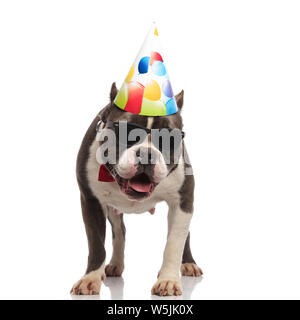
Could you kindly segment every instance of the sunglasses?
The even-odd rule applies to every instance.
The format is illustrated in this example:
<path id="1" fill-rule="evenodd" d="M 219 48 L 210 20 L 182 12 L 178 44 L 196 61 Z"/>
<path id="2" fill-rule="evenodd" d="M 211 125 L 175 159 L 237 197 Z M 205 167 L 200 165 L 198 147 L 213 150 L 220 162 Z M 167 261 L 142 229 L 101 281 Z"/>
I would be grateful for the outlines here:
<path id="1" fill-rule="evenodd" d="M 185 133 L 177 128 L 173 129 L 169 128 L 151 129 L 132 123 L 122 121 L 120 122 L 107 122 L 106 128 L 113 130 L 115 132 L 116 138 L 117 143 L 124 145 L 128 148 L 143 142 L 148 134 L 152 135 L 151 136 L 151 141 L 157 149 L 161 152 L 173 152 L 179 148 L 181 144 L 182 140 L 185 136 Z M 96 131 L 98 132 L 100 128 L 102 121 L 99 121 L 96 127 Z"/>

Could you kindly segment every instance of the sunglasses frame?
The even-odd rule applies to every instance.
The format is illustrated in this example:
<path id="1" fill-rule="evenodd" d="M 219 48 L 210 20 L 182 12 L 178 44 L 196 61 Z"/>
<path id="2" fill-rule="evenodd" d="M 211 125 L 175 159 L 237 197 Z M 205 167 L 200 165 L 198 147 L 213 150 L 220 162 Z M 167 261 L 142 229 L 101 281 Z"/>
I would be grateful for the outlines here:
<path id="1" fill-rule="evenodd" d="M 175 128 L 174 129 L 168 128 L 163 128 L 151 129 L 138 125 L 134 123 L 126 122 L 128 126 L 129 125 L 135 127 L 136 129 L 140 129 L 144 130 L 147 134 L 151 134 L 151 130 L 157 130 L 166 129 L 170 131 L 174 130 Z M 109 126 L 118 127 L 120 122 L 108 122 L 108 124 Z M 96 127 L 96 131 L 99 132 L 100 126 L 103 122 L 101 119 L 97 124 Z M 182 140 L 185 136 L 185 132 L 181 130 Z"/>

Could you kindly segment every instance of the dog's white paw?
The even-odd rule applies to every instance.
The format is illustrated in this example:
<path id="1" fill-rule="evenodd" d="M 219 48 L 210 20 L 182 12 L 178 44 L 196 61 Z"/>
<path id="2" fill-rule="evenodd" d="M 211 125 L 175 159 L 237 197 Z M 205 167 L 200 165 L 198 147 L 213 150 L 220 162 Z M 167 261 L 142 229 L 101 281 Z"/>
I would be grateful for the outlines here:
<path id="1" fill-rule="evenodd" d="M 181 265 L 181 272 L 182 276 L 188 276 L 199 277 L 204 274 L 203 273 L 201 269 L 194 263 L 185 263 Z"/>
<path id="2" fill-rule="evenodd" d="M 182 289 L 181 284 L 179 278 L 178 280 L 174 280 L 158 279 L 154 285 L 151 291 L 151 293 L 154 295 L 165 296 L 169 296 L 176 295 L 174 296 L 182 295 Z"/>
<path id="3" fill-rule="evenodd" d="M 107 264 L 105 268 L 105 272 L 106 276 L 111 277 L 119 277 L 121 276 L 124 269 L 125 268 L 114 264 Z"/>
<path id="4" fill-rule="evenodd" d="M 74 284 L 73 288 L 72 288 L 70 293 L 74 295 L 95 295 L 99 294 L 101 286 L 101 282 L 105 279 L 105 275 L 103 271 L 97 270 L 91 272 L 87 274 Z"/>

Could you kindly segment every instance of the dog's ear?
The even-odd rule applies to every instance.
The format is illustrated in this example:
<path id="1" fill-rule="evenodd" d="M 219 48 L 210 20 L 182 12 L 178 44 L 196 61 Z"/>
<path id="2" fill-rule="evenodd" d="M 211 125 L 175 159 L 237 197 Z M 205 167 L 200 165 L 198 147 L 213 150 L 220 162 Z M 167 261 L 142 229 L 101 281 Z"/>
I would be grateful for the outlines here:
<path id="1" fill-rule="evenodd" d="M 183 108 L 184 94 L 184 90 L 183 90 L 175 96 L 175 99 L 178 107 L 181 112 L 182 106 Z"/>
<path id="2" fill-rule="evenodd" d="M 118 92 L 118 90 L 116 86 L 116 84 L 117 83 L 113 82 L 111 87 L 110 94 L 110 99 L 111 103 L 113 102 Z"/>
<path id="3" fill-rule="evenodd" d="M 112 108 L 113 102 L 118 92 L 118 90 L 115 82 L 113 82 L 111 87 L 110 94 L 110 104 L 109 104 L 100 111 L 98 115 L 99 119 L 103 121 L 104 122 L 106 122 L 109 114 Z"/>

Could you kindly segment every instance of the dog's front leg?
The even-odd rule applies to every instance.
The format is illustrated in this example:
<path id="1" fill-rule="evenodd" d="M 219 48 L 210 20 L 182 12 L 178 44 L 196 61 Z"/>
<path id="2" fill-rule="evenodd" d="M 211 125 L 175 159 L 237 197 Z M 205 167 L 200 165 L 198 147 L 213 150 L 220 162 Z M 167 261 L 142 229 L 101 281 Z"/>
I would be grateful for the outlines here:
<path id="1" fill-rule="evenodd" d="M 105 214 L 106 207 L 101 205 L 99 201 L 94 197 L 85 195 L 84 193 L 81 193 L 81 201 L 83 220 L 84 220 L 88 242 L 89 251 L 88 262 L 86 273 L 77 283 L 75 283 L 71 291 L 71 294 L 78 295 L 84 295 L 99 294 L 101 283 L 105 277 L 105 257 L 106 255 L 104 246 L 106 226 L 106 212 Z"/>
<path id="2" fill-rule="evenodd" d="M 179 276 L 184 246 L 189 230 L 190 221 L 193 213 L 187 213 L 181 210 L 180 205 L 169 205 L 168 222 L 168 232 L 167 243 L 165 248 L 162 266 L 158 275 L 158 279 L 152 289 L 152 294 L 163 295 L 182 295 L 182 289 Z"/>

